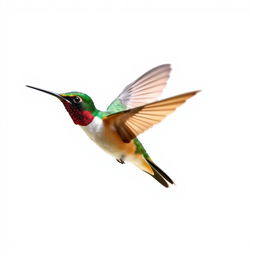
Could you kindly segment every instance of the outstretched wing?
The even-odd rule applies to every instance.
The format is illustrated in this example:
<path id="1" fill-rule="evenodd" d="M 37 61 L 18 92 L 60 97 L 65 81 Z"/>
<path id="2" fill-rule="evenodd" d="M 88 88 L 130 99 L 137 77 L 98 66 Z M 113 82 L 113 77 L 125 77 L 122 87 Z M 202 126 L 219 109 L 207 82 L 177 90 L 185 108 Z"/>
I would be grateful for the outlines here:
<path id="1" fill-rule="evenodd" d="M 125 143 L 129 143 L 133 139 L 154 125 L 158 123 L 163 119 L 169 114 L 175 111 L 175 109 L 185 102 L 186 100 L 195 95 L 198 91 L 194 91 L 187 93 L 183 94 L 162 100 L 124 111 L 112 114 L 104 118 L 104 122 L 109 122 L 108 124 L 114 128 L 118 133 L 122 139 Z"/>
<path id="2" fill-rule="evenodd" d="M 171 68 L 169 64 L 165 64 L 154 68 L 144 74 L 132 83 L 125 87 L 118 97 L 108 106 L 107 111 L 113 113 L 124 110 L 141 106 L 154 101 L 158 98 L 166 84 L 168 79 Z"/>

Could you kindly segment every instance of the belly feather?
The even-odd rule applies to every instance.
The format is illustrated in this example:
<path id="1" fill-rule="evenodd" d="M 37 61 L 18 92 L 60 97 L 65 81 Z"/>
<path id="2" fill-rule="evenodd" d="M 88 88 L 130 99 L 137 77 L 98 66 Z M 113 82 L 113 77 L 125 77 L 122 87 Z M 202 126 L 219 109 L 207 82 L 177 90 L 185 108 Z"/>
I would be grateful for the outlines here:
<path id="1" fill-rule="evenodd" d="M 128 155 L 134 154 L 134 153 L 136 149 L 134 144 L 132 141 L 129 143 L 124 143 L 121 139 L 117 132 L 112 129 L 104 124 L 101 118 L 95 117 L 94 119 L 89 125 L 85 126 L 81 126 L 81 127 L 86 133 L 91 140 L 92 140 L 100 147 L 106 152 L 110 154 L 116 158 L 126 157 Z"/>

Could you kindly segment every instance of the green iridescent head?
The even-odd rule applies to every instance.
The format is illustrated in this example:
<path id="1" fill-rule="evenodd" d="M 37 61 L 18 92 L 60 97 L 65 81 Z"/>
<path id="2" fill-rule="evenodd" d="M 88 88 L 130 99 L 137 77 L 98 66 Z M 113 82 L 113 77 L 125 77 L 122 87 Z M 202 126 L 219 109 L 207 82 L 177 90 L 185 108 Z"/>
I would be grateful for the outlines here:
<path id="1" fill-rule="evenodd" d="M 86 110 L 91 112 L 93 113 L 96 109 L 93 101 L 89 95 L 79 92 L 69 92 L 67 93 L 63 93 L 59 95 L 61 96 L 70 102 L 73 106 L 82 110 Z"/>

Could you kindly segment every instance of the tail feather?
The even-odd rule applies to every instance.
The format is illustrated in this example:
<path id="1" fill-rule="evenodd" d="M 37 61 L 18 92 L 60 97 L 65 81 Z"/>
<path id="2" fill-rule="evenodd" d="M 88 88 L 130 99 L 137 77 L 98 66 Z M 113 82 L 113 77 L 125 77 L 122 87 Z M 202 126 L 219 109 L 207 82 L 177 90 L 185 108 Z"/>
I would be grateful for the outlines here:
<path id="1" fill-rule="evenodd" d="M 150 175 L 154 178 L 160 183 L 164 186 L 166 187 L 170 187 L 169 186 L 168 184 L 167 181 L 172 184 L 175 184 L 173 180 L 163 171 L 158 167 L 155 163 L 148 159 L 146 159 L 146 160 L 153 170 L 154 171 L 154 175 Z"/>

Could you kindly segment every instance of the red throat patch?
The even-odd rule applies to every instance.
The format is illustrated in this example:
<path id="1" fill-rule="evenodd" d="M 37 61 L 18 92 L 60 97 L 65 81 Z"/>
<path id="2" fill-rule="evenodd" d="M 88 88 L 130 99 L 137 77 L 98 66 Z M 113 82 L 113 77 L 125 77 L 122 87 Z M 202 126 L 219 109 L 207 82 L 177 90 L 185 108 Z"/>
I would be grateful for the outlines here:
<path id="1" fill-rule="evenodd" d="M 93 121 L 94 117 L 90 111 L 82 110 L 80 110 L 76 108 L 69 103 L 65 102 L 63 102 L 64 105 L 67 111 L 70 115 L 72 119 L 75 124 L 83 126 L 87 126 L 89 124 Z"/>

